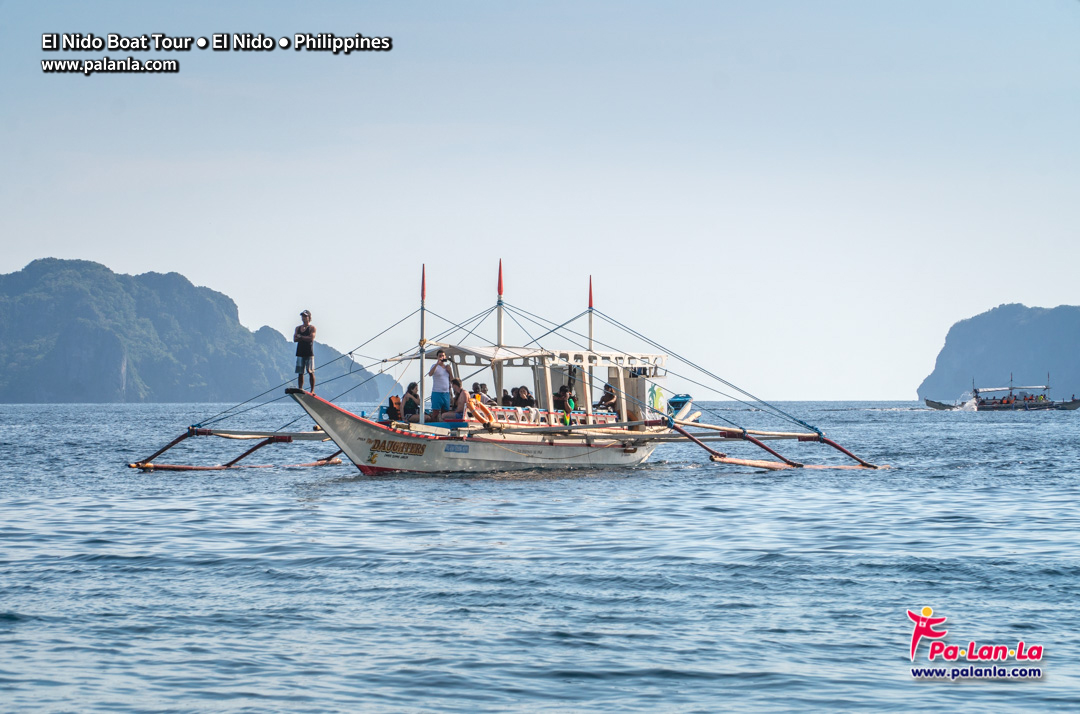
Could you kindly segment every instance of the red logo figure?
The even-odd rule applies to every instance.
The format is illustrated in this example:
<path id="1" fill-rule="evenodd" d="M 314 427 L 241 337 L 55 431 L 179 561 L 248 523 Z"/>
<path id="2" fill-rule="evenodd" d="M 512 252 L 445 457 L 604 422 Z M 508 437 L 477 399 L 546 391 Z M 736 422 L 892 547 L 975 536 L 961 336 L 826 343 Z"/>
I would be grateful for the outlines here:
<path id="1" fill-rule="evenodd" d="M 910 654 L 912 662 L 914 660 L 917 646 L 922 637 L 933 638 L 941 638 L 948 634 L 947 630 L 938 631 L 933 629 L 934 626 L 945 622 L 947 618 L 945 616 L 934 618 L 932 608 L 927 606 L 922 608 L 920 616 L 908 610 L 907 615 L 915 624 L 912 634 Z"/>

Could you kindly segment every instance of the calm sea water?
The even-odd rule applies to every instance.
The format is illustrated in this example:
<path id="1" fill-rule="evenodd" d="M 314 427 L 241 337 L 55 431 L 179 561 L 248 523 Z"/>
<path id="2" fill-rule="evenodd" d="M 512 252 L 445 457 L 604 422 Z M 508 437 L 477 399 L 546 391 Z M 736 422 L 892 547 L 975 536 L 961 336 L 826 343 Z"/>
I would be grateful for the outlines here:
<path id="1" fill-rule="evenodd" d="M 597 711 L 1076 709 L 1080 706 L 1080 468 L 1080 414 L 1068 412 L 1003 414 L 931 412 L 910 403 L 790 403 L 785 405 L 867 459 L 894 466 L 888 471 L 801 471 L 774 473 L 711 464 L 695 446 L 662 447 L 648 465 L 636 469 L 438 477 L 362 477 L 352 466 L 145 474 L 125 468 L 216 409 L 211 405 L 0 406 L 0 709 L 52 711 L 238 710 L 308 712 L 337 710 L 466 711 L 544 710 Z M 925 606 L 948 618 L 951 643 L 1042 643 L 1044 676 L 1038 681 L 916 682 L 908 655 L 912 627 L 904 611 Z M 173 461 L 211 463 L 238 455 L 244 443 L 198 438 L 171 452 Z M 327 445 L 268 446 L 252 463 L 296 463 L 329 454 Z M 247 426 L 279 426 L 296 416 L 295 408 L 280 404 L 252 414 Z M 786 444 L 786 453 L 809 462 L 827 457 L 825 446 Z M 732 409 L 722 414 L 752 425 L 761 415 Z"/>

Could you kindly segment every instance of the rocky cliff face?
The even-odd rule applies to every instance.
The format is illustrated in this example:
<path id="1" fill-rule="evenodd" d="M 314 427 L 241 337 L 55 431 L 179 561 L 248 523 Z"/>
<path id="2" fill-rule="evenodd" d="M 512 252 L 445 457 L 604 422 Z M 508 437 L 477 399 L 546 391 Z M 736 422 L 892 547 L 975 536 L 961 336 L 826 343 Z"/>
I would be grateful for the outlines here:
<path id="1" fill-rule="evenodd" d="M 281 334 L 266 326 L 253 333 L 239 323 L 237 307 L 229 297 L 204 287 L 197 287 L 180 274 L 119 275 L 98 263 L 52 259 L 35 260 L 20 272 L 0 276 L 0 402 L 238 402 L 294 378 L 294 346 Z M 389 386 L 389 378 L 380 376 L 347 395 L 358 401 L 375 401 Z M 371 376 L 352 364 L 352 374 L 335 382 L 335 394 Z M 346 358 L 319 372 L 321 381 L 350 371 L 350 362 Z M 321 342 L 315 349 L 320 364 L 341 355 Z"/>
<path id="2" fill-rule="evenodd" d="M 950 329 L 933 371 L 918 388 L 918 397 L 950 402 L 971 388 L 973 378 L 976 386 L 989 387 L 1008 386 L 1011 372 L 1016 385 L 1040 385 L 1045 383 L 1049 371 L 1054 399 L 1068 398 L 1074 393 L 1080 394 L 1080 307 L 1030 308 L 1020 304 L 1008 304 L 959 322 Z"/>

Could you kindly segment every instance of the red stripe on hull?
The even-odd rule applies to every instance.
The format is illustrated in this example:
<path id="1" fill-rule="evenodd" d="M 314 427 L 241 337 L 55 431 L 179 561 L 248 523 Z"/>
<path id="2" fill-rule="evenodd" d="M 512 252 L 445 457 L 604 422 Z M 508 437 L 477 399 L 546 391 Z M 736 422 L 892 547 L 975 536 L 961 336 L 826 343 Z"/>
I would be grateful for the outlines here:
<path id="1" fill-rule="evenodd" d="M 375 475 L 400 472 L 402 470 L 396 469 L 379 467 L 367 466 L 356 464 L 361 473 L 368 476 Z"/>

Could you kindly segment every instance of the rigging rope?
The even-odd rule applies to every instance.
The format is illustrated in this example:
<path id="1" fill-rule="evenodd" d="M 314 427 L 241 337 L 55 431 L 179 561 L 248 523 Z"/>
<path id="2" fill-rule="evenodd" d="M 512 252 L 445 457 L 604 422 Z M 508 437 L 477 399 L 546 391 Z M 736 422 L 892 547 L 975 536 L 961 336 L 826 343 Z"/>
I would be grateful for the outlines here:
<path id="1" fill-rule="evenodd" d="M 207 419 L 191 426 L 198 428 L 203 427 L 223 421 L 284 399 L 289 395 L 281 395 L 275 398 L 238 411 L 234 410 L 257 399 L 292 383 L 291 379 L 218 413 Z M 365 346 L 417 314 L 421 310 L 418 308 L 350 351 L 317 367 L 316 371 L 332 364 L 348 356 L 351 363 L 356 362 L 350 358 Z M 432 315 L 446 322 L 450 323 L 451 327 L 445 330 L 434 339 L 438 340 L 462 328 L 470 322 L 478 318 L 487 316 L 493 308 L 475 314 L 462 323 L 455 323 L 429 310 Z M 379 372 L 340 393 L 329 401 L 334 401 L 355 389 L 361 387 L 379 376 Z M 352 374 L 352 363 L 348 373 L 321 381 L 322 386 Z M 368 358 L 376 361 L 359 368 L 365 371 L 387 360 Z M 279 431 L 303 417 L 302 416 L 275 430 Z M 395 356 L 401 356 L 410 350 L 406 350 Z"/>
<path id="2" fill-rule="evenodd" d="M 459 323 L 454 322 L 437 314 L 430 310 L 426 311 L 445 322 L 450 323 L 451 327 L 430 340 L 437 342 L 447 337 L 460 330 L 465 329 L 469 323 L 479 318 L 481 324 L 490 314 L 496 308 L 492 307 L 481 312 Z M 466 336 L 467 338 L 480 325 L 478 324 L 469 331 Z"/>
<path id="3" fill-rule="evenodd" d="M 776 406 L 756 396 L 706 369 L 675 352 L 654 341 L 612 318 L 599 310 L 593 311 L 607 322 L 626 331 L 667 354 L 672 356 L 693 368 L 729 387 L 743 394 L 758 403 L 766 406 L 795 423 L 805 427 L 821 435 L 821 431 L 815 427 L 797 418 Z"/>
<path id="4" fill-rule="evenodd" d="M 524 346 L 529 346 L 535 342 L 539 347 L 539 340 L 551 334 L 555 333 L 559 330 L 564 328 L 581 317 L 587 314 L 588 311 L 583 311 L 583 312 L 568 320 L 561 324 L 560 324 L 555 327 L 550 329 L 538 338 L 532 340 Z M 532 314 L 520 309 L 513 306 L 507 304 L 506 307 L 514 310 L 524 314 L 521 316 L 525 317 Z M 534 320 L 530 320 L 542 328 L 546 327 L 544 325 L 539 323 Z M 545 321 L 555 325 L 554 321 L 546 320 Z M 574 343 L 586 350 L 587 348 L 579 344 Z M 573 332 L 572 329 L 568 331 Z M 578 336 L 586 337 L 582 335 Z"/>
<path id="5" fill-rule="evenodd" d="M 332 402 L 340 398 L 352 390 L 364 385 L 382 375 L 382 371 L 372 374 L 368 378 L 349 388 L 327 401 Z M 304 413 L 299 416 L 274 430 L 276 431 L 280 431 L 307 416 L 308 414 Z M 340 378 L 340 376 L 325 381 L 328 382 Z M 278 398 L 279 399 L 289 395 L 284 395 Z"/>
<path id="6" fill-rule="evenodd" d="M 633 403 L 638 406 L 651 409 L 652 407 L 615 386 L 616 385 L 611 385 L 613 390 L 621 395 L 626 400 Z M 566 325 L 570 323 L 584 315 L 588 313 L 586 311 L 566 322 L 547 332 L 544 336 L 553 332 L 559 329 L 564 329 Z M 568 370 L 565 370 L 554 364 L 549 367 L 556 372 L 564 375 L 565 376 L 571 376 Z M 587 350 L 587 346 L 573 341 L 568 338 L 563 337 L 579 348 Z M 580 369 L 584 374 L 588 375 L 588 369 L 585 365 Z M 534 320 L 529 320 L 542 327 L 545 327 Z M 646 381 L 656 384 L 653 380 L 648 380 L 646 377 Z M 724 419 L 735 426 L 739 426 L 728 420 Z M 579 334 L 571 330 L 566 330 L 574 334 Z M 590 382 L 590 392 L 594 385 Z M 608 384 L 607 380 L 603 380 L 605 384 Z M 530 319 L 524 315 L 522 316 L 526 319 Z M 601 343 L 599 343 L 603 346 L 608 346 Z M 513 308 L 514 310 L 518 310 L 518 308 Z M 594 338 L 594 342 L 597 342 Z M 615 348 L 611 348 L 611 349 L 615 350 Z M 580 335 L 578 336 L 585 337 Z M 593 378 L 595 379 L 595 375 Z"/>
<path id="7" fill-rule="evenodd" d="M 289 395 L 283 394 L 273 399 L 254 405 L 245 409 L 238 411 L 216 420 L 219 421 L 237 416 L 284 399 Z M 353 373 L 345 373 L 322 381 L 321 385 L 325 385 L 340 379 L 350 376 Z M 367 379 L 342 393 L 343 394 L 370 381 L 382 373 L 376 373 Z M 361 367 L 361 370 L 367 370 L 382 362 L 380 361 Z M 279 431 L 284 427 L 280 427 L 274 431 Z M 202 425 L 194 425 L 194 429 Z M 291 384 L 291 381 L 285 384 Z M 207 423 L 215 423 L 213 422 L 204 422 Z"/>
<path id="8" fill-rule="evenodd" d="M 758 404 L 767 407 L 770 413 L 807 428 L 819 434 L 820 430 L 813 426 L 788 414 L 776 406 L 762 400 L 691 362 L 626 326 L 622 325 L 598 311 L 593 310 L 610 324 L 636 336 L 669 355 L 748 396 Z M 668 373 L 758 411 L 766 411 L 736 396 L 667 369 Z M 543 327 L 539 320 L 552 324 L 556 323 L 514 306 L 510 306 L 532 322 Z M 586 340 L 587 336 L 564 326 L 588 313 L 587 311 L 551 330 L 561 329 Z M 744 427 L 705 406 L 701 407 L 719 419 L 740 428 Z M 594 342 L 611 350 L 621 352 L 625 351 L 594 338 Z M 577 346 L 586 349 L 585 345 L 569 340 Z"/>
<path id="9" fill-rule="evenodd" d="M 494 308 L 490 308 L 475 315 L 467 319 L 462 323 L 455 323 L 429 310 L 427 312 L 440 319 L 450 324 L 451 326 L 435 337 L 432 341 L 437 341 L 442 338 L 462 329 L 471 322 L 479 318 L 481 323 L 491 313 Z M 346 394 L 368 383 L 385 372 L 381 369 L 379 373 L 373 374 L 368 378 L 349 388 L 327 401 L 334 402 Z M 293 424 L 306 416 L 306 414 L 302 414 L 296 418 L 277 428 L 275 431 L 279 431 Z M 373 363 L 363 369 L 367 369 L 377 364 L 384 363 L 392 358 L 387 358 Z M 399 357 L 412 350 L 410 349 L 398 353 L 395 357 Z M 346 375 L 341 375 L 338 377 L 332 378 L 323 382 L 325 384 Z M 399 380 L 396 380 L 394 384 L 396 385 Z M 280 399 L 287 395 L 276 398 Z M 394 388 L 392 384 L 391 389 Z M 413 315 L 416 314 L 417 310 Z"/>
<path id="10" fill-rule="evenodd" d="M 507 313 L 517 326 L 530 338 L 530 342 L 525 345 L 526 347 L 534 343 L 543 350 L 544 348 L 539 342 L 540 338 L 534 338 L 529 332 L 516 318 L 512 312 Z"/>
<path id="11" fill-rule="evenodd" d="M 753 409 L 760 409 L 821 434 L 819 429 L 728 381 L 600 311 L 593 309 L 594 313 L 607 323 L 641 340 L 727 387 L 747 397 L 751 402 L 668 369 L 667 373 Z M 586 340 L 588 336 L 567 327 L 590 312 L 584 311 L 560 324 L 504 302 L 504 306 L 513 321 L 530 339 L 524 346 L 536 345 L 543 349 L 540 341 L 549 335 L 558 334 L 567 340 L 566 332 Z M 444 340 L 462 330 L 468 330 L 462 339 L 467 339 L 480 329 L 493 312 L 498 308 L 498 304 L 457 323 L 429 309 L 425 312 L 451 325 L 430 340 L 436 342 Z M 240 408 L 291 383 L 291 379 L 230 407 L 192 426 L 201 427 L 220 422 L 283 399 L 285 395 L 236 411 Z M 359 350 L 420 312 L 418 308 L 355 348 L 315 368 L 319 370 L 349 356 L 349 372 L 323 381 L 324 385 L 351 374 L 356 363 L 354 357 Z M 385 373 L 385 368 L 328 400 L 334 401 Z M 519 320 L 517 316 L 547 331 L 535 338 Z M 405 350 L 390 358 L 377 360 L 359 369 L 366 371 L 378 364 L 404 355 L 411 350 Z M 704 410 L 721 420 L 740 428 L 744 427 L 703 405 Z M 626 352 L 594 338 L 593 342 L 613 351 Z M 642 406 L 647 406 L 624 392 L 621 396 Z M 464 378 L 469 379 L 488 367 L 482 367 Z M 586 345 L 570 340 L 579 349 L 588 349 Z M 302 416 L 277 429 L 278 431 L 299 420 Z M 556 371 L 568 375 L 566 371 L 554 366 Z M 391 387 L 392 390 L 400 381 L 400 376 Z M 376 359 L 365 355 L 358 355 L 370 359 Z"/>
<path id="12" fill-rule="evenodd" d="M 192 426 L 197 428 L 219 422 L 250 410 L 244 410 L 230 415 L 229 412 L 292 383 L 292 378 L 238 404 L 232 406 Z M 348 352 L 342 354 L 338 357 L 315 368 L 317 371 L 347 356 L 352 360 L 352 355 L 360 349 L 379 337 L 393 329 L 419 312 L 419 307 L 413 312 L 397 321 L 392 325 Z M 278 397 L 259 406 L 275 402 L 284 397 Z"/>
<path id="13" fill-rule="evenodd" d="M 565 327 L 565 325 L 570 323 L 584 315 L 588 313 L 586 311 L 557 327 L 552 329 L 548 334 L 560 328 L 565 330 L 565 331 L 578 336 L 584 339 L 587 339 L 587 337 Z M 649 406 L 628 394 L 614 385 L 610 385 L 612 389 L 622 395 L 626 399 L 630 400 L 638 404 L 640 406 L 647 407 Z M 626 352 L 598 340 L 594 338 L 594 342 L 610 349 L 614 351 L 621 352 Z M 563 334 L 563 337 L 576 346 L 584 350 L 588 350 L 587 345 L 582 344 L 571 339 L 567 338 Z M 728 396 L 733 399 L 735 399 L 719 391 L 702 384 L 695 382 L 689 379 L 687 380 L 712 391 L 716 391 L 724 396 Z M 525 315 L 530 314 L 526 311 L 518 309 L 520 308 L 514 308 L 514 309 L 526 314 L 521 315 L 530 321 L 543 327 L 541 324 L 530 318 Z M 734 426 L 741 428 L 738 424 L 729 420 L 722 416 L 716 415 L 722 420 L 726 421 Z M 646 378 L 645 379 L 653 384 L 658 384 L 654 381 Z M 610 384 L 606 379 L 602 381 L 606 384 Z M 539 319 L 543 320 L 545 319 L 538 316 L 533 316 Z M 562 371 L 553 365 L 557 371 Z M 668 373 L 675 374 L 675 373 L 668 370 Z M 594 386 L 590 383 L 590 389 Z M 584 370 L 587 374 L 587 369 Z M 675 376 L 681 376 L 676 374 Z M 595 374 L 594 377 L 595 380 Z"/>

